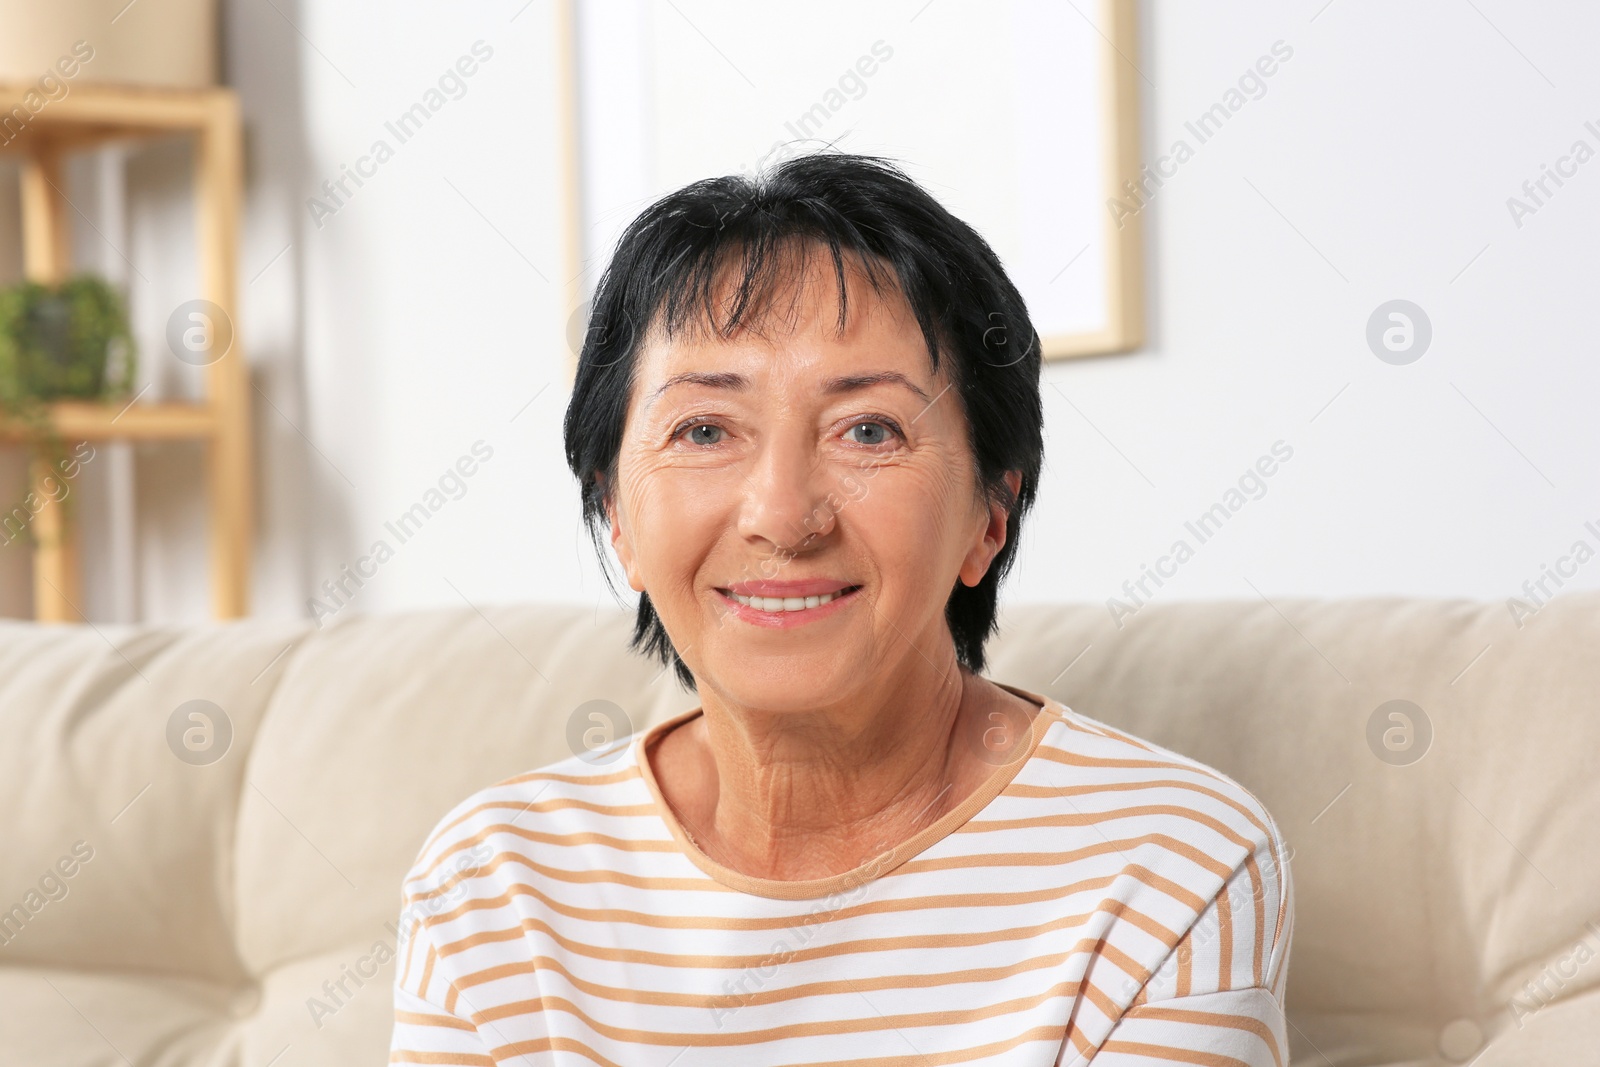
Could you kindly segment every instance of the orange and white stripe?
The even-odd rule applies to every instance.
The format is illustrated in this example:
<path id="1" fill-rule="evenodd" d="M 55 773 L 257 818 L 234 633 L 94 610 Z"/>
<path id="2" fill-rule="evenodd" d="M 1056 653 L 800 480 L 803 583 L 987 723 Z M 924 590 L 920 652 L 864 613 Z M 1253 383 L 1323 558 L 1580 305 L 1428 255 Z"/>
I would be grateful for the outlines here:
<path id="1" fill-rule="evenodd" d="M 932 826 L 853 872 L 808 882 L 763 881 L 720 867 L 693 846 L 666 806 L 640 748 L 698 711 L 655 727 L 600 766 L 578 758 L 486 788 L 449 813 L 425 845 L 405 884 L 391 1063 L 644 1066 L 888 1064 L 1127 1065 L 1171 1062 L 1282 1067 L 1287 1059 L 1283 1002 L 1293 906 L 1284 845 L 1265 808 L 1238 784 L 1202 765 L 1131 737 L 1039 696 L 1014 690 L 1041 706 L 1023 755 Z"/>

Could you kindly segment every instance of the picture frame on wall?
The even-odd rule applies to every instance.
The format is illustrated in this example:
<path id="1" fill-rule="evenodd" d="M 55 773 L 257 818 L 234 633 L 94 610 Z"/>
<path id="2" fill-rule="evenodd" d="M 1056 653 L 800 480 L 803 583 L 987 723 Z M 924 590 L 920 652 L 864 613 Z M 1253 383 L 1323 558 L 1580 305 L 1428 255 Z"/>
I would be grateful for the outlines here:
<path id="1" fill-rule="evenodd" d="M 1144 342 L 1143 229 L 1123 184 L 1140 176 L 1136 20 L 1133 0 L 1010 0 L 984 5 L 932 2 L 863 5 L 846 0 L 817 0 L 804 6 L 780 39 L 753 28 L 738 0 L 609 0 L 604 5 L 563 0 L 569 109 L 569 300 L 577 320 L 624 227 L 650 202 L 690 182 L 712 176 L 755 173 L 794 154 L 834 150 L 889 157 L 990 242 L 1027 302 L 1046 360 L 1127 352 Z"/>

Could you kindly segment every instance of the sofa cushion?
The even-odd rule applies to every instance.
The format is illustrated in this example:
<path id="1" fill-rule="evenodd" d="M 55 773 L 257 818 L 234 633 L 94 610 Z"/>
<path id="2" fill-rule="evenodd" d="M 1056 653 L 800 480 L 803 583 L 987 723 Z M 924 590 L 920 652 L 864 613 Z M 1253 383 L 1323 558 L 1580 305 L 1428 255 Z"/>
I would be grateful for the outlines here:
<path id="1" fill-rule="evenodd" d="M 0 859 L 0 963 L 175 975 L 235 986 L 251 977 L 238 952 L 232 889 L 238 805 L 252 744 L 274 687 L 273 662 L 307 632 L 304 624 L 254 622 L 197 628 L 42 627 L 14 622 L 0 626 L 0 805 L 11 826 Z M 209 737 L 179 708 L 199 699 L 223 710 Z M 188 742 L 211 745 L 206 751 L 185 749 Z"/>

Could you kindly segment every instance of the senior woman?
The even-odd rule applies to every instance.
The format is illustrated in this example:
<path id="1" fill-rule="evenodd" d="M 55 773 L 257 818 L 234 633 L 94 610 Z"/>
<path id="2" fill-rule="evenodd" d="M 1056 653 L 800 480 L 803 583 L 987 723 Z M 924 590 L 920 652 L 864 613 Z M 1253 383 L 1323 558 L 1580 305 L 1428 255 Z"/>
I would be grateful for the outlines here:
<path id="1" fill-rule="evenodd" d="M 761 177 L 700 181 L 655 203 L 627 229 L 599 286 L 566 420 L 566 451 L 598 549 L 607 540 L 639 601 L 634 645 L 673 667 L 701 705 L 647 731 L 605 762 L 585 755 L 487 787 L 450 812 L 424 846 L 406 882 L 391 1063 L 651 1065 L 1180 1063 L 1282 1065 L 1291 903 L 1284 845 L 1261 803 L 1223 775 L 1078 714 L 1052 699 L 981 677 L 1000 586 L 1037 487 L 1042 456 L 1039 344 L 1022 300 L 987 243 L 887 161 L 824 153 L 790 160 Z"/>

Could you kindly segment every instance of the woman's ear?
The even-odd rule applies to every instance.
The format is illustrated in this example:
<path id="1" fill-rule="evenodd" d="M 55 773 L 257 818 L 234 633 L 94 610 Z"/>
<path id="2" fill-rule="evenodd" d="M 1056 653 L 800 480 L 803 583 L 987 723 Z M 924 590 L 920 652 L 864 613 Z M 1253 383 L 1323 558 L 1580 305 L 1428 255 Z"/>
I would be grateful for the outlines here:
<path id="1" fill-rule="evenodd" d="M 987 500 L 986 522 L 977 539 L 970 549 L 959 572 L 959 577 L 963 584 L 973 588 L 982 581 L 994 559 L 1004 547 L 1008 538 L 1010 502 L 1015 500 L 1021 489 L 1021 471 L 1006 471 L 1002 477 L 1010 493 L 1007 500 Z"/>
<path id="2" fill-rule="evenodd" d="M 643 586 L 637 574 L 633 547 L 622 522 L 614 494 L 606 482 L 604 472 L 596 472 L 595 477 L 610 530 L 610 543 L 627 577 L 630 588 L 637 592 L 644 592 Z"/>

